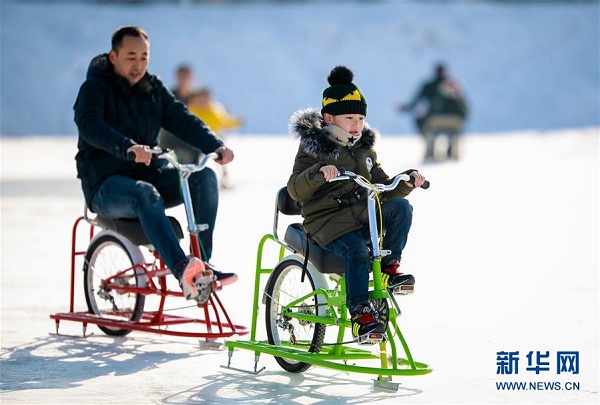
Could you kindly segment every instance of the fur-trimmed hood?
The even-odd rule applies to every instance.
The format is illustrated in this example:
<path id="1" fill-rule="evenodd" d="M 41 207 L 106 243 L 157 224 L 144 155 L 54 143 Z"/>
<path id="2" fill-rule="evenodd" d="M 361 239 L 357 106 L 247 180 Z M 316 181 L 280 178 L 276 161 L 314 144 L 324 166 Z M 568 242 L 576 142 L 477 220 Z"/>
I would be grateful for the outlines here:
<path id="1" fill-rule="evenodd" d="M 289 128 L 290 133 L 295 137 L 300 139 L 300 144 L 305 153 L 315 158 L 322 156 L 328 159 L 337 159 L 345 147 L 333 140 L 323 128 L 327 125 L 320 113 L 314 109 L 310 108 L 295 112 L 290 119 Z M 379 134 L 365 122 L 361 138 L 352 148 L 365 147 L 373 147 Z"/>

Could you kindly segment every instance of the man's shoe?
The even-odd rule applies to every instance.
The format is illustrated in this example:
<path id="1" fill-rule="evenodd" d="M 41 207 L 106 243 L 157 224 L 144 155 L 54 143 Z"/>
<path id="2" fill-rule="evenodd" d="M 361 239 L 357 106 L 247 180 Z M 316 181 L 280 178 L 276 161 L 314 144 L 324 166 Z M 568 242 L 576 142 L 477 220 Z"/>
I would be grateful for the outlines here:
<path id="1" fill-rule="evenodd" d="M 187 300 L 196 299 L 197 301 L 200 299 L 199 303 L 203 303 L 207 301 L 210 293 L 211 284 L 214 276 L 211 270 L 206 268 L 201 260 L 194 257 L 189 259 L 189 261 L 184 270 L 181 277 L 180 284 L 183 291 L 183 294 Z"/>
<path id="2" fill-rule="evenodd" d="M 238 278 L 237 274 L 233 273 L 227 273 L 219 271 L 215 266 L 207 262 L 204 262 L 205 267 L 213 272 L 215 278 L 214 278 L 217 288 L 220 288 L 226 285 L 233 284 Z"/>
<path id="3" fill-rule="evenodd" d="M 394 294 L 403 295 L 410 294 L 414 292 L 415 277 L 411 275 L 401 273 L 399 269 L 400 265 L 400 262 L 396 260 L 385 267 L 382 271 L 382 280 L 384 288 L 386 288 Z"/>
<path id="4" fill-rule="evenodd" d="M 378 320 L 378 316 L 368 303 L 366 304 L 361 304 L 356 307 L 351 315 L 352 333 L 355 341 L 358 341 L 359 344 L 373 344 L 381 342 L 385 340 L 385 325 Z"/>

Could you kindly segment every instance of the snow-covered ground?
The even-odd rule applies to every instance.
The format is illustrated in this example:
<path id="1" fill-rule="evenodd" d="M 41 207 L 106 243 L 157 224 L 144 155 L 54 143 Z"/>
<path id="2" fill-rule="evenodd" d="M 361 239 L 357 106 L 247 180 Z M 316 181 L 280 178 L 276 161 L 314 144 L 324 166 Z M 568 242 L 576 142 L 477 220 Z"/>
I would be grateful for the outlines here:
<path id="1" fill-rule="evenodd" d="M 598 403 L 599 271 L 599 131 L 597 127 L 561 131 L 500 133 L 493 135 L 468 135 L 464 140 L 461 162 L 421 165 L 422 145 L 417 137 L 383 137 L 377 146 L 384 166 L 391 174 L 412 166 L 420 169 L 433 183 L 429 191 L 417 190 L 409 197 L 415 209 L 414 224 L 404 258 L 404 269 L 416 275 L 417 292 L 403 299 L 402 328 L 416 359 L 430 364 L 435 370 L 427 376 L 397 378 L 402 387 L 395 393 L 374 389 L 370 377 L 314 367 L 299 376 L 283 371 L 270 356 L 262 355 L 260 364 L 268 368 L 258 376 L 222 369 L 228 356 L 216 346 L 201 346 L 197 340 L 134 332 L 124 338 L 109 337 L 91 325 L 92 336 L 81 338 L 81 324 L 61 321 L 60 333 L 74 336 L 55 336 L 50 313 L 68 311 L 70 237 L 73 221 L 81 214 L 83 203 L 74 171 L 75 136 L 1 139 L 1 312 L 0 403 L 5 404 L 51 404 L 252 403 L 311 404 L 346 403 Z M 274 194 L 286 182 L 297 145 L 289 136 L 232 136 L 227 140 L 237 155 L 231 167 L 236 186 L 222 192 L 213 263 L 239 274 L 240 280 L 219 294 L 236 323 L 249 325 L 253 276 L 257 244 L 262 236 L 271 231 Z M 519 373 L 511 376 L 497 374 L 498 352 L 520 352 Z M 561 383 L 562 390 L 497 390 L 497 382 Z M 556 354 L 565 350 L 579 353 L 579 373 L 556 371 Z M 551 369 L 538 374 L 526 370 L 528 353 L 549 352 Z M 252 353 L 239 351 L 233 356 L 233 367 L 252 368 Z M 76 309 L 85 310 L 80 278 L 77 282 Z M 567 383 L 578 383 L 579 390 L 566 390 Z"/>

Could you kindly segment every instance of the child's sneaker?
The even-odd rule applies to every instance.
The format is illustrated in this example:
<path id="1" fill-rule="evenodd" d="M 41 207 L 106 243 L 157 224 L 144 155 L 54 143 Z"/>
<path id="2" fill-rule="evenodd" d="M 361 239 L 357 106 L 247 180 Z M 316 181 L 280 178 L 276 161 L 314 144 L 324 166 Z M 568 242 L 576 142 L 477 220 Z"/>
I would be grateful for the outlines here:
<path id="1" fill-rule="evenodd" d="M 238 277 L 236 273 L 227 273 L 219 271 L 215 266 L 208 262 L 204 262 L 205 267 L 213 272 L 215 279 L 216 288 L 221 288 L 226 285 L 232 284 L 237 281 Z"/>
<path id="2" fill-rule="evenodd" d="M 385 340 L 385 325 L 379 321 L 377 315 L 370 306 L 369 304 L 361 304 L 356 307 L 351 315 L 352 333 L 355 341 L 358 341 L 359 344 L 373 344 L 381 342 Z"/>
<path id="3" fill-rule="evenodd" d="M 202 301 L 206 302 L 210 294 L 210 290 L 214 275 L 210 269 L 206 269 L 203 262 L 197 258 L 194 257 L 189 259 L 189 261 L 182 274 L 180 282 L 185 298 L 189 300 L 194 299 L 198 300 L 201 296 Z"/>
<path id="4" fill-rule="evenodd" d="M 399 270 L 400 262 L 396 260 L 386 266 L 382 271 L 382 279 L 384 288 L 386 288 L 394 294 L 403 295 L 413 293 L 415 281 L 414 276 L 408 274 L 404 274 Z"/>

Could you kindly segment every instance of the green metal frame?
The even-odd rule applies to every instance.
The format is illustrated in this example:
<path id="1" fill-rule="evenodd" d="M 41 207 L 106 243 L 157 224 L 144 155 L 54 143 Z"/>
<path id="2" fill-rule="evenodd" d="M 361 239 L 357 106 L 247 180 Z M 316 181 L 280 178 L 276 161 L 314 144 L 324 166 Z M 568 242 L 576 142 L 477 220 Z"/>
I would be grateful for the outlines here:
<path id="1" fill-rule="evenodd" d="M 235 348 L 254 351 L 255 355 L 254 373 L 258 373 L 257 364 L 260 354 L 263 353 L 292 360 L 348 372 L 378 375 L 376 383 L 386 384 L 394 376 L 404 376 L 425 375 L 433 371 L 426 363 L 415 362 L 397 323 L 398 312 L 395 306 L 389 306 L 388 324 L 386 329 L 387 341 L 380 343 L 378 353 L 344 344 L 324 345 L 319 353 L 306 352 L 311 343 L 296 342 L 293 347 L 286 345 L 278 346 L 272 345 L 267 341 L 256 341 L 257 323 L 259 309 L 260 289 L 262 276 L 269 276 L 274 268 L 263 268 L 263 251 L 268 240 L 279 244 L 279 263 L 285 258 L 286 248 L 271 234 L 267 234 L 260 240 L 257 255 L 252 321 L 249 341 L 235 340 L 228 340 L 224 343 L 228 349 L 229 360 L 226 368 L 230 368 L 230 362 Z M 296 303 L 312 295 L 324 295 L 328 308 L 326 316 L 321 316 L 296 312 L 287 314 L 291 317 L 330 326 L 338 326 L 337 343 L 342 343 L 346 328 L 351 327 L 345 304 L 345 284 L 342 280 L 334 280 L 337 284 L 336 288 L 331 290 L 318 289 L 308 295 L 288 304 L 290 308 Z M 379 260 L 372 260 L 373 279 L 370 283 L 370 299 L 391 299 L 382 284 L 381 277 L 381 265 Z M 366 366 L 347 363 L 356 360 L 374 360 L 379 362 L 379 366 Z M 399 357 L 397 340 L 402 347 L 404 358 Z"/>

